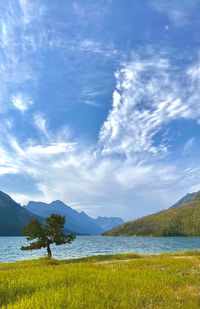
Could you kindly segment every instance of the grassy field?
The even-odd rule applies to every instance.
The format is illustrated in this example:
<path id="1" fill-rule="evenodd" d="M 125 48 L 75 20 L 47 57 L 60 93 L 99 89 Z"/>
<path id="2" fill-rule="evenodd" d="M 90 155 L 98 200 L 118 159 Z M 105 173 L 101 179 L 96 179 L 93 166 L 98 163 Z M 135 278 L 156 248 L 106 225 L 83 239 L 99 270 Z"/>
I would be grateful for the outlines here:
<path id="1" fill-rule="evenodd" d="M 45 258 L 35 260 L 4 264 L 0 264 L 0 308 L 19 309 L 25 308 L 30 309 L 66 308 L 103 309 L 122 308 L 127 309 L 160 308 L 164 309 L 185 308 L 185 309 L 200 308 L 200 251 L 149 256 L 133 254 L 129 254 L 93 257 L 73 260 L 49 260 Z"/>

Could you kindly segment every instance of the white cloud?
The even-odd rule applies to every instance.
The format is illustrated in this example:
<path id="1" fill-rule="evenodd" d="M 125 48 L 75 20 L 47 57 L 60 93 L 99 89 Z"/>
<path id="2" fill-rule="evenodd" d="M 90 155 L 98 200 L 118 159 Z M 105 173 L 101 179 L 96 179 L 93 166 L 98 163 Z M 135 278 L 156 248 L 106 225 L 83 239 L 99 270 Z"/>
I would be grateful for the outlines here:
<path id="1" fill-rule="evenodd" d="M 22 17 L 21 20 L 24 25 L 28 24 L 38 17 L 43 15 L 44 11 L 44 7 L 43 7 L 36 2 L 38 1 L 35 1 L 36 3 L 26 0 L 19 0 L 19 5 L 22 13 Z"/>
<path id="2" fill-rule="evenodd" d="M 26 195 L 26 194 L 15 193 L 11 193 L 7 192 L 7 194 L 11 195 L 12 199 L 14 199 L 18 204 L 19 202 L 22 206 L 24 205 L 28 205 L 26 204 L 30 201 L 41 201 L 43 198 L 42 194 L 30 194 Z M 47 203 L 52 201 L 50 200 L 46 200 Z"/>
<path id="3" fill-rule="evenodd" d="M 95 102 L 95 100 L 88 99 L 84 99 L 82 102 L 87 105 L 96 107 L 100 107 L 101 105 Z"/>
<path id="4" fill-rule="evenodd" d="M 10 165 L 2 166 L 0 164 L 0 176 L 8 174 L 18 174 L 19 172 L 18 166 L 12 165 L 14 166 Z"/>
<path id="5" fill-rule="evenodd" d="M 45 119 L 39 114 L 35 114 L 34 117 L 34 122 L 36 127 L 47 137 L 49 137 L 49 136 L 46 126 L 46 119 Z"/>
<path id="6" fill-rule="evenodd" d="M 196 192 L 200 191 L 200 184 L 193 186 L 190 188 L 190 192 Z"/>
<path id="7" fill-rule="evenodd" d="M 73 145 L 69 143 L 51 143 L 50 145 L 46 146 L 47 147 L 41 145 L 31 146 L 26 149 L 27 150 L 27 154 L 30 154 L 32 157 L 35 156 L 39 155 L 50 156 L 54 154 L 59 154 L 68 152 L 71 149 L 73 149 Z"/>
<path id="8" fill-rule="evenodd" d="M 84 39 L 84 40 L 76 42 L 73 43 L 76 43 L 73 48 L 79 48 L 81 51 L 94 53 L 99 54 L 105 57 L 111 57 L 116 55 L 117 54 L 117 50 L 115 49 L 113 44 L 109 44 L 106 46 L 105 46 L 101 43 L 100 42 L 89 39 Z"/>
<path id="9" fill-rule="evenodd" d="M 43 38 L 42 18 L 44 10 L 38 0 L 32 2 L 25 0 L 20 0 L 15 3 L 9 0 L 1 4 L 0 19 L 0 65 L 0 86 L 1 90 L 0 97 L 0 112 L 2 113 L 13 107 L 13 105 L 20 110 L 24 112 L 29 104 L 32 100 L 26 97 L 24 101 L 24 93 L 28 94 L 34 90 L 39 74 L 39 70 L 34 70 L 30 60 L 33 54 L 41 45 Z M 13 102 L 10 102 L 10 98 L 11 88 L 13 93 Z M 35 30 L 30 32 L 30 25 Z M 38 27 L 35 27 L 36 23 Z"/>
<path id="10" fill-rule="evenodd" d="M 93 41 L 88 39 L 86 39 L 80 42 L 80 48 L 84 50 L 88 50 L 97 51 L 98 53 L 99 49 L 99 43 Z"/>
<path id="11" fill-rule="evenodd" d="M 30 22 L 31 18 L 31 14 L 29 14 L 28 6 L 28 2 L 25 0 L 19 0 L 19 4 L 22 12 L 23 14 L 23 23 L 28 24 Z"/>
<path id="12" fill-rule="evenodd" d="M 105 203 L 112 199 L 109 204 L 110 212 L 114 211 L 115 206 L 119 198 L 140 187 L 153 186 L 155 190 L 159 183 L 171 183 L 177 177 L 171 167 L 163 169 L 163 167 L 141 164 L 136 163 L 134 159 L 130 160 L 123 160 L 115 158 L 105 158 L 98 154 L 95 157 L 95 147 L 86 145 L 74 143 L 66 139 L 65 135 L 62 139 L 60 134 L 59 140 L 52 142 L 48 139 L 46 141 L 46 146 L 36 143 L 31 143 L 20 144 L 14 137 L 10 136 L 1 141 L 0 154 L 0 158 L 2 165 L 0 171 L 1 175 L 6 174 L 16 174 L 27 175 L 32 178 L 37 185 L 41 199 L 48 202 L 58 198 L 69 204 L 76 204 L 79 209 L 81 204 L 83 210 L 87 204 L 87 208 L 94 212 L 99 207 L 105 207 Z M 19 195 L 17 200 L 24 203 L 26 197 L 24 196 L 21 200 Z M 52 138 L 52 133 L 47 134 Z M 31 198 L 27 196 L 27 201 Z M 94 210 L 92 205 L 95 205 Z"/>
<path id="13" fill-rule="evenodd" d="M 120 103 L 120 99 L 121 97 L 119 93 L 115 90 L 113 93 L 113 107 L 117 107 Z"/>
<path id="14" fill-rule="evenodd" d="M 166 141 L 161 137 L 155 142 L 155 135 L 167 124 L 178 119 L 192 119 L 196 121 L 200 119 L 199 92 L 198 64 L 180 72 L 171 64 L 169 60 L 161 55 L 140 58 L 136 56 L 133 60 L 124 64 L 116 73 L 116 88 L 113 92 L 113 105 L 103 126 L 100 135 L 98 145 L 92 145 L 79 140 L 72 139 L 69 129 L 65 127 L 58 132 L 50 132 L 47 120 L 39 112 L 33 116 L 35 128 L 43 134 L 41 140 L 28 140 L 24 142 L 19 141 L 9 133 L 0 134 L 0 174 L 18 174 L 27 175 L 34 180 L 39 191 L 38 198 L 48 202 L 55 199 L 60 199 L 69 204 L 77 205 L 84 210 L 87 204 L 88 210 L 101 209 L 102 214 L 119 214 L 115 211 L 123 211 L 119 208 L 125 203 L 129 206 L 133 217 L 138 204 L 134 203 L 134 197 L 138 194 L 145 195 L 146 209 L 150 206 L 148 194 L 153 190 L 153 194 L 166 195 L 159 200 L 163 203 L 157 207 L 167 206 L 168 192 L 172 188 L 177 190 L 190 187 L 200 182 L 199 170 L 194 166 L 182 171 L 183 167 L 179 168 L 177 162 L 169 163 L 159 155 L 169 151 Z M 16 197 L 24 203 L 26 196 L 22 194 Z M 23 110 L 23 104 L 20 100 L 17 108 Z M 181 84 L 182 78 L 186 87 Z M 32 198 L 27 196 L 27 200 Z"/>
<path id="15" fill-rule="evenodd" d="M 5 22 L 3 20 L 1 23 L 1 40 L 3 44 L 3 46 L 7 46 L 8 44 L 8 40 L 7 27 Z"/>
<path id="16" fill-rule="evenodd" d="M 141 59 L 135 55 L 134 60 L 128 63 L 124 63 L 121 69 L 116 72 L 116 88 L 113 94 L 113 105 L 106 120 L 103 125 L 100 133 L 99 144 L 100 150 L 105 154 L 112 154 L 116 153 L 128 156 L 132 156 L 136 153 L 154 153 L 152 154 L 166 152 L 168 146 L 161 137 L 160 140 L 155 142 L 154 138 L 167 123 L 179 119 L 193 119 L 198 121 L 200 114 L 200 87 L 198 71 L 199 65 L 192 66 L 184 71 L 178 71 L 178 68 L 173 66 L 168 60 L 162 56 L 152 56 Z M 183 79 L 187 87 L 181 83 Z"/>
<path id="17" fill-rule="evenodd" d="M 83 87 L 82 91 L 81 89 L 81 94 L 80 98 L 81 103 L 83 103 L 92 106 L 98 107 L 102 107 L 103 105 L 96 102 L 98 97 L 103 94 L 104 94 L 104 91 L 100 91 L 94 87 L 94 90 L 90 84 L 90 87 Z"/>
<path id="18" fill-rule="evenodd" d="M 66 140 L 66 136 L 59 135 L 59 140 L 52 142 L 47 138 L 45 144 L 31 143 L 20 144 L 13 136 L 5 138 L 3 144 L 1 139 L 0 158 L 2 165 L 0 170 L 0 174 L 17 174 L 26 175 L 32 178 L 37 185 L 38 192 L 36 197 L 17 194 L 16 198 L 18 202 L 24 203 L 31 199 L 37 199 L 48 202 L 56 199 L 60 199 L 69 204 L 77 205 L 77 209 L 84 210 L 87 208 L 90 214 L 101 211 L 102 214 L 113 214 L 121 211 L 120 205 L 127 199 L 126 203 L 131 205 L 131 199 L 127 197 L 135 194 L 138 190 L 147 192 L 153 190 L 154 192 L 168 188 L 175 183 L 179 183 L 182 176 L 174 166 L 168 164 L 136 162 L 134 158 L 125 160 L 120 158 L 110 157 L 106 158 L 97 152 L 95 157 L 95 147 L 76 143 Z M 48 135 L 52 138 L 52 134 L 49 131 Z M 137 206 L 133 204 L 133 208 Z"/>
<path id="19" fill-rule="evenodd" d="M 15 108 L 19 110 L 23 113 L 27 110 L 29 109 L 29 108 L 33 103 L 33 101 L 31 100 L 25 95 L 21 93 L 19 93 L 17 94 L 12 96 L 11 101 L 12 99 L 12 103 Z"/>

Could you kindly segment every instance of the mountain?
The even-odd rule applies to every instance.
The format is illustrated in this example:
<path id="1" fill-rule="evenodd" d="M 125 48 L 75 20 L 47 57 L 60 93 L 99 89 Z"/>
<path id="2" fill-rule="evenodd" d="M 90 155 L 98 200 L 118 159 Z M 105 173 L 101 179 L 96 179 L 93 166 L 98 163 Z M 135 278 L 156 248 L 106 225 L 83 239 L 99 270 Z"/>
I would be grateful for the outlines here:
<path id="1" fill-rule="evenodd" d="M 57 200 L 49 204 L 46 203 L 30 201 L 27 206 L 24 206 L 27 210 L 44 218 L 48 216 L 52 213 L 57 213 L 66 216 L 66 221 L 67 219 L 66 226 L 67 228 L 81 234 L 92 235 L 100 235 L 104 232 L 114 227 L 123 223 L 124 222 L 121 218 L 113 217 L 110 218 L 106 217 L 99 217 L 94 219 L 89 216 L 84 212 L 79 212 L 73 209 L 61 201 Z"/>
<path id="2" fill-rule="evenodd" d="M 66 216 L 67 221 L 65 227 L 65 233 L 69 234 L 73 233 L 78 234 L 95 235 L 99 235 L 103 233 L 103 232 L 120 224 L 124 221 L 120 218 L 115 218 L 99 217 L 96 219 L 91 218 L 85 212 L 80 212 L 80 213 L 66 205 L 62 202 L 58 200 L 48 204 L 40 202 L 29 202 L 27 206 L 22 207 L 21 205 L 17 203 L 8 195 L 0 190 L 0 236 L 21 236 L 22 229 L 28 224 L 30 220 L 34 218 L 38 218 L 42 224 L 45 220 L 43 219 L 47 217 L 52 213 L 57 213 Z"/>
<path id="3" fill-rule="evenodd" d="M 200 236 L 200 190 L 188 200 L 176 207 L 165 210 L 152 215 L 147 216 L 136 220 L 125 223 L 120 226 L 113 229 L 103 234 L 105 236 Z"/>
<path id="4" fill-rule="evenodd" d="M 196 192 L 192 193 L 188 193 L 182 198 L 180 200 L 170 207 L 170 208 L 174 208 L 185 202 L 186 202 L 196 194 Z"/>
<path id="5" fill-rule="evenodd" d="M 200 202 L 200 191 L 197 192 L 187 201 L 191 203 L 194 202 Z"/>
<path id="6" fill-rule="evenodd" d="M 20 236 L 22 231 L 23 227 L 28 224 L 30 220 L 38 216 L 35 215 L 31 213 L 27 210 L 23 208 L 20 204 L 16 203 L 10 196 L 1 191 L 0 192 L 0 236 Z M 41 218 L 38 219 L 42 220 Z"/>
<path id="7" fill-rule="evenodd" d="M 27 206 L 24 206 L 24 208 L 33 213 L 37 215 L 41 216 L 45 218 L 51 214 L 51 213 L 55 213 L 66 216 L 66 227 L 71 230 L 81 234 L 92 235 L 98 235 L 102 234 L 105 230 L 100 227 L 100 226 L 96 224 L 95 219 L 93 219 L 83 212 L 80 213 L 62 202 L 63 201 L 56 200 L 58 201 L 53 201 L 52 203 L 48 204 L 40 202 L 36 202 L 30 201 Z"/>
<path id="8" fill-rule="evenodd" d="M 99 216 L 99 217 L 95 219 L 96 224 L 101 227 L 104 231 L 107 231 L 114 228 L 115 227 L 120 225 L 124 223 L 123 219 L 118 217 L 113 217 L 107 218 L 109 217 L 103 217 Z"/>

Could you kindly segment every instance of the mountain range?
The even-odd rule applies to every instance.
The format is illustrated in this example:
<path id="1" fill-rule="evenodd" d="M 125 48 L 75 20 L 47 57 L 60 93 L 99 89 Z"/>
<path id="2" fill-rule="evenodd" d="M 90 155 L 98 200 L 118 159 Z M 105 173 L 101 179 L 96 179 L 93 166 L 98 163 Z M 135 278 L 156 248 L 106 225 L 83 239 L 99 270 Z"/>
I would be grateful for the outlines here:
<path id="1" fill-rule="evenodd" d="M 27 225 L 30 220 L 36 217 L 39 218 L 40 222 L 44 221 L 43 220 L 42 218 L 33 214 L 14 201 L 10 196 L 1 191 L 0 192 L 0 236 L 14 236 L 21 235 L 21 232 L 24 226 Z"/>
<path id="2" fill-rule="evenodd" d="M 196 193 L 188 194 L 170 208 L 166 210 L 135 220 L 125 223 L 108 231 L 103 234 L 105 236 L 200 236 L 200 191 Z"/>
<path id="3" fill-rule="evenodd" d="M 91 218 L 86 214 L 83 212 L 80 213 L 62 202 L 58 200 L 49 204 L 38 202 L 30 201 L 26 207 L 25 205 L 25 209 L 35 214 L 45 218 L 49 216 L 50 214 L 54 213 L 62 215 L 65 215 L 66 219 L 66 226 L 71 230 L 78 233 L 82 234 L 95 235 L 99 235 L 103 233 L 103 229 L 95 223 L 95 220 Z"/>
<path id="4" fill-rule="evenodd" d="M 109 217 L 103 217 L 99 216 L 99 217 L 95 219 L 96 224 L 97 224 L 105 231 L 107 231 L 111 229 L 124 223 L 123 219 L 119 217 L 113 217 L 107 218 Z"/>
<path id="5" fill-rule="evenodd" d="M 14 236 L 21 235 L 22 228 L 33 218 L 39 218 L 40 222 L 44 222 L 44 218 L 48 217 L 50 214 L 55 213 L 65 215 L 66 219 L 65 232 L 69 234 L 73 233 L 80 235 L 100 235 L 107 230 L 112 228 L 124 222 L 121 218 L 117 218 L 113 217 L 109 218 L 105 217 L 99 217 L 96 219 L 89 217 L 86 213 L 82 212 L 78 212 L 62 202 L 58 200 L 48 204 L 40 202 L 36 202 L 30 201 L 27 206 L 22 207 L 21 205 L 17 203 L 8 195 L 0 191 L 0 236 Z"/>
<path id="6" fill-rule="evenodd" d="M 200 191 L 195 193 L 188 193 L 176 203 L 166 210 L 135 220 L 125 223 L 121 218 L 115 217 L 104 217 L 92 218 L 85 213 L 76 211 L 61 201 L 54 201 L 48 204 L 46 203 L 30 201 L 27 205 L 23 207 L 17 203 L 8 195 L 0 190 L 0 236 L 14 236 L 21 235 L 22 228 L 33 218 L 37 217 L 42 224 L 45 218 L 52 213 L 62 214 L 66 216 L 66 220 L 65 232 L 84 235 L 93 235 L 130 236 L 200 236 Z"/>
<path id="7" fill-rule="evenodd" d="M 104 217 L 99 217 L 96 219 L 91 218 L 84 212 L 78 212 L 62 202 L 62 201 L 57 200 L 50 203 L 50 204 L 39 202 L 30 201 L 27 206 L 24 206 L 27 210 L 35 214 L 45 218 L 51 214 L 51 213 L 55 213 L 66 216 L 66 227 L 73 231 L 81 234 L 92 235 L 101 235 L 103 232 L 123 223 L 124 221 L 120 218 L 111 217 L 111 218 Z"/>

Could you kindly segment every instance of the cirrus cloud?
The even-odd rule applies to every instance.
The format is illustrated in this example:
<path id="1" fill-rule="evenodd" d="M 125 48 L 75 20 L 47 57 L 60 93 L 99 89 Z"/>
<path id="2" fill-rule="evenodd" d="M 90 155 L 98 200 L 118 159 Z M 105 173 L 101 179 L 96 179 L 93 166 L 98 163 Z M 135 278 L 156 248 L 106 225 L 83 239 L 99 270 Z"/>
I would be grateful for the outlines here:
<path id="1" fill-rule="evenodd" d="M 108 116 L 102 127 L 100 132 L 99 143 L 101 150 L 104 154 L 112 154 L 117 153 L 131 156 L 135 153 L 151 153 L 153 154 L 167 151 L 168 145 L 162 139 L 158 142 L 155 142 L 155 137 L 159 132 L 163 126 L 175 120 L 184 119 L 191 119 L 198 122 L 200 115 L 200 107 L 199 103 L 200 99 L 200 87 L 198 71 L 199 71 L 199 63 L 182 70 L 174 65 L 165 57 L 161 55 L 148 57 L 141 59 L 136 54 L 131 62 L 123 64 L 121 69 L 115 72 L 116 80 L 116 88 L 113 94 L 113 104 Z"/>

